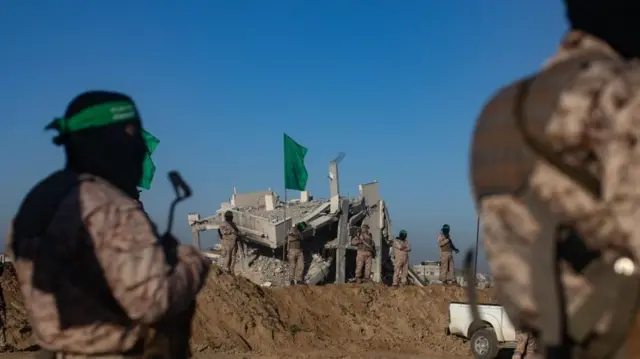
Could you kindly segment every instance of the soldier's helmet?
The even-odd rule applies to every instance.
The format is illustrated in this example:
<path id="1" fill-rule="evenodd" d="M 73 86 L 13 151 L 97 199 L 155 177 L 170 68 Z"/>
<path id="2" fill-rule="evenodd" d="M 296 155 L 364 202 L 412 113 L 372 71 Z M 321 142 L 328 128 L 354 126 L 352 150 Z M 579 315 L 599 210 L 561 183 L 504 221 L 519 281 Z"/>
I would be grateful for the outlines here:
<path id="1" fill-rule="evenodd" d="M 448 224 L 444 224 L 441 229 L 444 234 L 449 233 L 450 229 L 450 226 Z"/>
<path id="2" fill-rule="evenodd" d="M 361 227 L 362 229 L 366 229 L 366 230 L 370 229 L 369 225 L 367 224 L 362 224 Z"/>
<path id="3" fill-rule="evenodd" d="M 298 223 L 297 222 L 296 226 L 298 230 L 303 231 L 307 226 L 306 222 L 303 221 Z"/>
<path id="4" fill-rule="evenodd" d="M 404 240 L 405 239 L 407 238 L 407 231 L 405 230 L 401 230 L 399 233 L 399 238 Z"/>
<path id="5" fill-rule="evenodd" d="M 226 211 L 224 214 L 225 221 L 226 220 L 232 220 L 233 218 L 233 213 L 230 211 Z"/>

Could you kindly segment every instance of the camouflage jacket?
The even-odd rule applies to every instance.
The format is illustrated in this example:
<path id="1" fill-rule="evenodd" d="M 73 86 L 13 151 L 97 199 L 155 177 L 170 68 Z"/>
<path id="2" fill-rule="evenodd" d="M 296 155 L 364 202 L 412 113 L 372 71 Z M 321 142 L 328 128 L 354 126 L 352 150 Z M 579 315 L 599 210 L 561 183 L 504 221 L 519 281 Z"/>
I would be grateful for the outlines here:
<path id="1" fill-rule="evenodd" d="M 406 255 L 411 251 L 411 245 L 408 239 L 402 240 L 397 238 L 393 240 L 393 246 L 396 256 L 400 252 L 401 252 Z"/>
<path id="2" fill-rule="evenodd" d="M 356 246 L 358 251 L 364 251 L 375 252 L 375 245 L 373 241 L 372 234 L 368 233 L 361 232 L 353 239 L 352 244 Z"/>
<path id="3" fill-rule="evenodd" d="M 24 200 L 14 220 L 11 238 L 13 253 L 26 309 L 38 344 L 51 351 L 82 354 L 119 353 L 129 350 L 143 337 L 146 329 L 161 321 L 165 321 L 187 310 L 204 283 L 210 263 L 193 246 L 177 245 L 174 251 L 177 262 L 172 267 L 168 264 L 166 252 L 154 225 L 140 208 L 137 202 L 103 179 L 89 175 L 79 175 L 60 170 L 34 187 Z"/>
<path id="4" fill-rule="evenodd" d="M 226 221 L 226 220 L 219 224 L 219 232 L 222 240 L 226 240 L 231 241 L 237 240 L 239 235 L 239 232 L 236 225 L 232 222 Z"/>
<path id="5" fill-rule="evenodd" d="M 301 249 L 301 246 L 302 234 L 298 228 L 294 227 L 293 227 L 289 230 L 288 235 L 288 243 L 289 249 Z"/>
<path id="6" fill-rule="evenodd" d="M 439 232 L 437 236 L 437 241 L 441 252 L 451 252 L 453 251 L 452 242 L 450 235 L 448 236 L 445 235 L 441 232 Z"/>

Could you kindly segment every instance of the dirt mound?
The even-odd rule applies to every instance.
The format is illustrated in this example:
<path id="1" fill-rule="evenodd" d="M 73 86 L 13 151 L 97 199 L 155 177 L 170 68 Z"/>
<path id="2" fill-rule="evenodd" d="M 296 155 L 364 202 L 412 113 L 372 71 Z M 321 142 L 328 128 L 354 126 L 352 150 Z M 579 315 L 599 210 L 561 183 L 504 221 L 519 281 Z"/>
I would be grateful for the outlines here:
<path id="1" fill-rule="evenodd" d="M 381 352 L 426 353 L 438 355 L 469 355 L 468 346 L 458 339 L 443 335 L 447 322 L 447 310 L 449 302 L 467 300 L 463 288 L 433 285 L 422 288 L 413 286 L 397 289 L 375 284 L 356 285 L 352 284 L 302 287 L 264 288 L 255 285 L 245 278 L 230 276 L 213 266 L 206 285 L 199 297 L 197 311 L 193 323 L 192 345 L 195 351 L 226 353 L 278 354 L 278 357 L 300 357 L 301 353 L 333 351 L 356 353 L 376 351 Z M 34 343 L 32 330 L 28 322 L 14 267 L 8 264 L 0 278 L 0 282 L 6 303 L 7 326 L 5 331 L 9 345 L 19 350 L 33 349 Z M 480 290 L 478 294 L 481 303 L 495 302 L 490 291 Z"/>
<path id="2" fill-rule="evenodd" d="M 31 327 L 28 321 L 15 269 L 12 264 L 6 264 L 0 280 L 0 284 L 6 305 L 6 318 L 7 322 L 4 329 L 8 344 L 13 348 L 10 349 L 24 350 L 32 348 L 35 344 Z"/>
<path id="3" fill-rule="evenodd" d="M 338 285 L 277 288 L 262 288 L 241 277 L 232 277 L 213 267 L 207 283 L 199 297 L 197 313 L 193 323 L 193 347 L 197 350 L 211 349 L 220 352 L 231 352 L 284 353 L 339 348 L 347 352 L 380 351 L 458 355 L 469 355 L 468 347 L 459 340 L 443 335 L 447 323 L 447 308 L 450 301 L 464 301 L 466 297 L 463 288 L 434 285 L 423 288 L 413 286 L 397 289 L 375 284 L 357 285 Z M 481 290 L 478 298 L 483 303 L 495 302 L 489 291 Z"/>

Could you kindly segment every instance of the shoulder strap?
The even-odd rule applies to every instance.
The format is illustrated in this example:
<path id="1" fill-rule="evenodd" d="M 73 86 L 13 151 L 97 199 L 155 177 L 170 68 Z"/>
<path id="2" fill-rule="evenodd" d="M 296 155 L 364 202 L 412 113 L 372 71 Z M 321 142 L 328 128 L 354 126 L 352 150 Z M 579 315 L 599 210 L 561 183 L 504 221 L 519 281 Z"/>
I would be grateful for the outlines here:
<path id="1" fill-rule="evenodd" d="M 18 239 L 35 236 L 44 233 L 50 224 L 60 204 L 68 194 L 82 182 L 95 180 L 95 177 L 88 175 L 83 175 L 67 170 L 62 170 L 54 173 L 36 185 L 25 198 L 21 204 L 13 223 L 13 236 Z M 15 252 L 15 241 L 14 243 L 14 255 L 19 258 L 20 254 Z"/>

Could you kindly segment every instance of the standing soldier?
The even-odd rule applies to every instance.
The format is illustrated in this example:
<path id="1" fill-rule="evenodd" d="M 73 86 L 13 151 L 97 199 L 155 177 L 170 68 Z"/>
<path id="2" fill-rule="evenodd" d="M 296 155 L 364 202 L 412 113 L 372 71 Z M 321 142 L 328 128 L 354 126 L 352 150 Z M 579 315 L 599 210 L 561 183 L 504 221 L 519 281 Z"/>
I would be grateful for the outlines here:
<path id="1" fill-rule="evenodd" d="M 288 236 L 288 254 L 289 274 L 290 284 L 304 284 L 303 278 L 304 264 L 304 255 L 301 247 L 302 233 L 306 227 L 306 222 L 300 222 L 290 229 Z"/>
<path id="2" fill-rule="evenodd" d="M 445 284 L 451 284 L 455 283 L 455 275 L 454 273 L 455 269 L 452 252 L 459 253 L 459 250 L 455 246 L 450 235 L 450 227 L 448 224 L 444 224 L 437 238 L 440 251 L 440 260 L 441 264 L 440 271 L 440 280 Z"/>
<path id="3" fill-rule="evenodd" d="M 172 346 L 168 341 L 171 325 L 187 316 L 208 273 L 209 263 L 195 247 L 181 244 L 169 233 L 161 236 L 135 199 L 143 171 L 143 163 L 147 150 L 142 134 L 141 118 L 133 100 L 124 94 L 104 91 L 84 92 L 71 101 L 63 118 L 54 120 L 47 128 L 59 131 L 53 143 L 64 146 L 67 162 L 65 168 L 55 172 L 39 183 L 27 194 L 14 218 L 11 238 L 14 262 L 28 314 L 37 344 L 55 358 L 138 358 L 155 353 L 156 358 L 187 358 L 187 353 L 171 354 Z"/>
<path id="4" fill-rule="evenodd" d="M 233 221 L 233 213 L 227 210 L 224 214 L 224 221 L 219 226 L 218 232 L 222 243 L 222 248 L 223 270 L 229 273 L 233 274 L 235 270 L 236 256 L 238 243 L 239 231 L 236 225 Z"/>
<path id="5" fill-rule="evenodd" d="M 524 331 L 516 330 L 516 347 L 513 354 L 512 359 L 532 359 L 537 351 L 537 342 L 535 337 L 531 333 Z"/>
<path id="6" fill-rule="evenodd" d="M 375 252 L 375 246 L 373 240 L 372 235 L 369 231 L 369 227 L 367 224 L 363 224 L 359 233 L 352 241 L 352 245 L 357 246 L 356 265 L 356 271 L 355 275 L 357 284 L 362 282 L 362 271 L 364 266 L 364 281 L 370 281 L 373 256 Z"/>
<path id="7" fill-rule="evenodd" d="M 408 257 L 411 250 L 411 245 L 407 238 L 407 233 L 405 230 L 401 230 L 398 237 L 393 241 L 394 255 L 394 267 L 393 286 L 397 288 L 399 284 L 406 285 L 407 281 L 408 269 Z"/>

